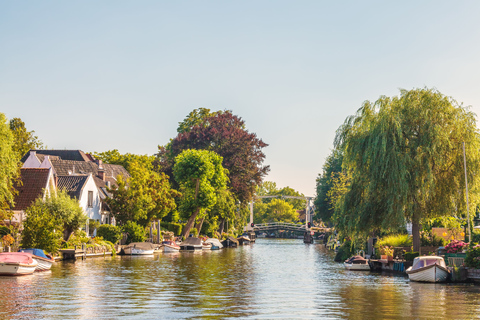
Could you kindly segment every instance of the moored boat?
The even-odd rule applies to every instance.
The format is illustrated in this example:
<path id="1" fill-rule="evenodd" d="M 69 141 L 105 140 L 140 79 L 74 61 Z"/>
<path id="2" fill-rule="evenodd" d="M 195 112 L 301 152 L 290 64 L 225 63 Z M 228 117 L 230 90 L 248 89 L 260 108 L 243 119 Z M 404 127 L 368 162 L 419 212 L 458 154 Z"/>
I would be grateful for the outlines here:
<path id="1" fill-rule="evenodd" d="M 55 261 L 51 256 L 45 254 L 43 250 L 41 249 L 21 249 L 20 252 L 24 252 L 29 253 L 31 254 L 33 259 L 38 263 L 36 268 L 35 271 L 45 271 L 50 270 L 52 266 Z"/>
<path id="2" fill-rule="evenodd" d="M 239 243 L 234 237 L 230 236 L 229 235 L 226 239 L 221 242 L 224 248 L 225 247 L 236 247 L 240 244 Z"/>
<path id="3" fill-rule="evenodd" d="M 166 253 L 177 252 L 180 250 L 180 246 L 176 244 L 176 242 L 172 240 L 167 240 L 162 242 L 163 248 L 163 252 Z"/>
<path id="4" fill-rule="evenodd" d="M 214 238 L 208 238 L 204 243 L 212 244 L 211 245 L 210 250 L 218 250 L 222 248 L 223 248 L 223 246 L 221 242 L 218 239 Z"/>
<path id="5" fill-rule="evenodd" d="M 370 266 L 367 260 L 361 256 L 357 255 L 345 260 L 344 265 L 347 270 L 364 271 L 370 271 Z"/>
<path id="6" fill-rule="evenodd" d="M 152 243 L 144 242 L 137 242 L 135 243 L 131 243 L 123 248 L 124 253 L 127 255 L 153 255 L 154 253 L 155 248 L 153 244 Z"/>
<path id="7" fill-rule="evenodd" d="M 179 245 L 181 251 L 190 251 L 203 250 L 203 247 L 202 242 L 200 238 L 192 237 L 188 237 Z"/>
<path id="8" fill-rule="evenodd" d="M 251 243 L 251 239 L 246 235 L 243 235 L 239 237 L 238 236 L 237 240 L 240 246 L 241 245 L 249 245 Z"/>
<path id="9" fill-rule="evenodd" d="M 5 252 L 0 254 L 0 275 L 9 275 L 13 276 L 24 275 L 32 274 L 35 270 L 38 264 L 38 262 L 34 260 L 30 253 L 20 252 Z"/>
<path id="10" fill-rule="evenodd" d="M 411 267 L 409 267 L 406 271 L 411 281 L 428 282 L 444 282 L 447 280 L 449 273 L 443 258 L 438 256 L 421 256 L 415 258 Z"/>

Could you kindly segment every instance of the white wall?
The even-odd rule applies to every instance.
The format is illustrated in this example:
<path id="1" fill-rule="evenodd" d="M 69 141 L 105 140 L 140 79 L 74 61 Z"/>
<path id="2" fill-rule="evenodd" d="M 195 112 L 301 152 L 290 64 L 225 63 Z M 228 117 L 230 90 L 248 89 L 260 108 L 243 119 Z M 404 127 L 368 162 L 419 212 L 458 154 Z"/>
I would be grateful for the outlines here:
<path id="1" fill-rule="evenodd" d="M 100 199 L 98 189 L 91 174 L 90 174 L 80 196 L 79 203 L 89 219 L 97 220 L 101 222 L 102 217 L 100 213 L 101 207 L 100 203 Z M 88 207 L 88 191 L 93 191 L 93 203 L 92 207 Z"/>

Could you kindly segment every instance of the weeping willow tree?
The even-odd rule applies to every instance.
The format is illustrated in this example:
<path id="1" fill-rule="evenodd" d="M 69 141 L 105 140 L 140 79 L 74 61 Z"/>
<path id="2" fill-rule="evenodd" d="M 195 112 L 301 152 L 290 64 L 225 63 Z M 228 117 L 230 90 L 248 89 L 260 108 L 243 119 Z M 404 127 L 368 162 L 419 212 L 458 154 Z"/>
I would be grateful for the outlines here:
<path id="1" fill-rule="evenodd" d="M 412 223 L 414 251 L 420 248 L 420 224 L 422 220 L 442 216 L 465 216 L 466 212 L 462 141 L 467 145 L 467 157 L 468 179 L 472 202 L 476 202 L 475 192 L 478 182 L 480 139 L 477 129 L 475 115 L 451 98 L 445 96 L 436 90 L 426 89 L 415 89 L 410 91 L 402 90 L 400 96 L 391 98 L 383 96 L 373 103 L 366 101 L 354 116 L 349 117 L 336 133 L 335 146 L 344 151 L 343 167 L 345 174 L 348 178 L 346 190 L 339 198 L 335 206 L 335 219 L 340 228 L 347 232 L 365 234 L 380 230 L 388 231 L 402 226 L 407 221 Z"/>

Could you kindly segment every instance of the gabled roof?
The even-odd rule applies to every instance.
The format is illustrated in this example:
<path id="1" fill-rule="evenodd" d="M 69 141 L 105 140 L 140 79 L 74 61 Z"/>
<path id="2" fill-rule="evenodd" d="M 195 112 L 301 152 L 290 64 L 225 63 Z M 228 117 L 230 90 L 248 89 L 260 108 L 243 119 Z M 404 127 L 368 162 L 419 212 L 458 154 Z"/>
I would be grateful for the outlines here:
<path id="1" fill-rule="evenodd" d="M 30 206 L 38 197 L 43 197 L 48 184 L 48 180 L 50 176 L 50 168 L 22 168 L 20 172 L 21 172 L 21 180 L 23 185 L 15 187 L 18 193 L 15 197 L 13 210 L 24 210 Z"/>
<path id="2" fill-rule="evenodd" d="M 70 197 L 75 197 L 76 199 L 80 199 L 81 192 L 87 181 L 89 176 L 90 175 L 68 175 L 64 176 L 58 175 L 57 189 L 62 190 L 66 190 Z"/>
<path id="3" fill-rule="evenodd" d="M 92 161 L 83 151 L 79 150 L 29 150 L 31 151 L 35 151 L 37 157 L 42 163 L 43 159 L 43 155 L 47 155 L 51 156 L 50 159 L 56 157 L 63 160 L 83 161 L 85 162 Z M 23 162 L 25 162 L 31 152 L 29 152 L 23 156 L 21 160 Z"/>

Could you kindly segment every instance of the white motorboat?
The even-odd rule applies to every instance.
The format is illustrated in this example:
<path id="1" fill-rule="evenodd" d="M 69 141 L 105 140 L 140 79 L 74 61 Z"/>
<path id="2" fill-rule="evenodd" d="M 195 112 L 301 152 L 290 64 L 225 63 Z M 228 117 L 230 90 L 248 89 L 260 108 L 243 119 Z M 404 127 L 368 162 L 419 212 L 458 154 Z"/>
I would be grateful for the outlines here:
<path id="1" fill-rule="evenodd" d="M 33 274 L 38 264 L 38 262 L 34 260 L 30 253 L 20 252 L 5 252 L 0 254 L 0 275 L 9 275 L 13 276 Z"/>
<path id="2" fill-rule="evenodd" d="M 223 246 L 219 239 L 214 238 L 210 238 L 203 242 L 211 245 L 210 249 L 213 250 L 218 250 L 222 248 L 223 248 Z"/>
<path id="3" fill-rule="evenodd" d="M 406 271 L 411 281 L 428 282 L 444 282 L 447 280 L 449 273 L 443 258 L 438 256 L 421 256 L 415 258 L 412 266 L 407 269 Z"/>
<path id="4" fill-rule="evenodd" d="M 177 252 L 180 250 L 180 246 L 176 244 L 176 242 L 171 240 L 167 240 L 162 242 L 163 248 L 163 252 L 166 253 Z"/>
<path id="5" fill-rule="evenodd" d="M 125 247 L 123 249 L 125 254 L 128 255 L 153 255 L 154 253 L 155 248 L 153 244 L 152 243 L 144 242 L 137 243 L 139 242 L 135 243 L 131 243 Z"/>
<path id="6" fill-rule="evenodd" d="M 344 265 L 347 270 L 364 271 L 370 271 L 371 269 L 369 264 L 367 260 L 361 256 L 357 255 L 345 260 Z"/>
<path id="7" fill-rule="evenodd" d="M 51 256 L 45 254 L 43 250 L 39 249 L 21 249 L 20 252 L 24 252 L 32 254 L 32 257 L 38 264 L 35 270 L 36 271 L 45 271 L 50 270 L 52 266 L 55 261 Z"/>

